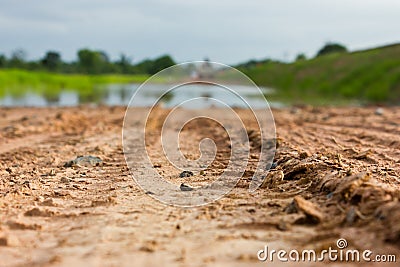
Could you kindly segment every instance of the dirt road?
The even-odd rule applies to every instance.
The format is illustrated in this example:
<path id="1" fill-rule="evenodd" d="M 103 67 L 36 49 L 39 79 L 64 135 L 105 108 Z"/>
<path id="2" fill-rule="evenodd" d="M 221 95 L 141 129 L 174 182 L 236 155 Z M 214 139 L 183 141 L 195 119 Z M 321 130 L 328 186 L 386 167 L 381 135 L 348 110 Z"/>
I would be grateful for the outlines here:
<path id="1" fill-rule="evenodd" d="M 330 247 L 337 248 L 337 239 L 342 238 L 348 242 L 348 249 L 371 250 L 374 254 L 397 255 L 397 265 L 400 257 L 400 108 L 385 108 L 381 113 L 372 108 L 315 108 L 309 107 L 273 110 L 277 134 L 277 150 L 272 171 L 267 174 L 263 186 L 251 195 L 248 191 L 248 185 L 256 166 L 259 143 L 257 128 L 246 111 L 238 110 L 244 120 L 249 119 L 246 125 L 252 149 L 246 171 L 234 190 L 223 198 L 209 205 L 195 208 L 179 208 L 165 205 L 155 200 L 134 182 L 125 163 L 121 142 L 122 123 L 125 109 L 121 107 L 52 108 L 34 109 L 22 108 L 0 109 L 0 266 L 259 266 L 272 266 L 267 262 L 259 262 L 256 253 L 267 245 L 271 249 L 313 249 L 319 252 Z M 218 149 L 215 162 L 202 174 L 186 178 L 179 178 L 180 171 L 171 166 L 163 156 L 159 138 L 159 130 L 168 110 L 158 109 L 148 123 L 150 131 L 147 146 L 159 172 L 178 185 L 183 182 L 193 185 L 210 181 L 222 173 L 229 159 L 229 141 L 223 129 L 206 120 L 194 120 L 182 130 L 182 149 L 188 158 L 199 157 L 198 142 L 206 137 L 213 139 Z M 68 162 L 80 155 L 93 155 L 101 158 L 104 162 L 96 166 L 64 166 Z M 398 266 L 394 263 L 370 262 L 370 266 Z M 144 113 L 142 109 L 137 109 L 138 128 Z M 275 259 L 273 266 L 289 266 Z M 312 263 L 320 267 L 325 263 Z M 335 264 L 356 265 L 336 262 Z"/>

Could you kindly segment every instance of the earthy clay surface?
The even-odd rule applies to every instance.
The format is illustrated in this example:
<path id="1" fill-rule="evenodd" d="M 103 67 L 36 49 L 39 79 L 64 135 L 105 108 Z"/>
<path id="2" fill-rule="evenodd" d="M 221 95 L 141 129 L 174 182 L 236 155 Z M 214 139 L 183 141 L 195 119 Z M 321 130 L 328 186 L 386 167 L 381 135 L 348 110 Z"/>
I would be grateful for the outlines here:
<path id="1" fill-rule="evenodd" d="M 350 249 L 371 249 L 375 254 L 397 254 L 397 263 L 370 263 L 371 266 L 397 266 L 400 259 L 400 108 L 384 108 L 384 114 L 376 113 L 374 108 L 320 108 L 304 107 L 274 110 L 277 136 L 277 148 L 273 169 L 268 173 L 262 187 L 252 194 L 248 192 L 248 186 L 258 160 L 260 142 L 257 128 L 249 111 L 237 110 L 245 122 L 252 148 L 247 169 L 235 189 L 223 198 L 209 205 L 189 209 L 167 206 L 154 199 L 134 182 L 125 163 L 121 142 L 122 123 L 125 109 L 121 107 L 80 107 L 76 108 L 22 108 L 0 109 L 0 266 L 268 266 L 288 266 L 295 263 L 259 262 L 255 253 L 266 246 L 277 249 L 314 249 L 318 251 L 335 246 L 337 238 L 346 238 Z M 213 138 L 218 148 L 216 160 L 202 175 L 179 178 L 180 171 L 174 168 L 163 155 L 158 133 L 168 110 L 158 108 L 148 122 L 147 147 L 158 171 L 178 186 L 183 183 L 193 186 L 210 182 L 223 172 L 230 156 L 229 141 L 223 128 L 206 119 L 193 121 L 184 128 L 181 134 L 181 147 L 187 158 L 199 157 L 199 141 L 206 137 Z M 63 166 L 80 155 L 91 155 L 102 159 L 103 163 L 96 166 Z M 139 128 L 144 114 L 143 109 L 136 109 Z M 305 266 L 323 266 L 324 263 L 299 263 Z M 357 265 L 337 262 L 331 265 Z"/>

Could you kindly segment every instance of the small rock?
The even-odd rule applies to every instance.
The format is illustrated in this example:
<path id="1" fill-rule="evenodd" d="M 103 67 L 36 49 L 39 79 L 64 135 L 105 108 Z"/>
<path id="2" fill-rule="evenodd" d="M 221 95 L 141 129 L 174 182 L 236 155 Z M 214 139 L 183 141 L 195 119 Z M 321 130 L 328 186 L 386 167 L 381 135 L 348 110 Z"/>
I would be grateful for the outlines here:
<path id="1" fill-rule="evenodd" d="M 384 113 L 384 109 L 382 108 L 377 108 L 375 111 L 375 115 L 382 116 Z"/>
<path id="2" fill-rule="evenodd" d="M 55 190 L 54 192 L 54 196 L 61 197 L 69 196 L 71 195 L 69 191 L 65 190 Z"/>
<path id="3" fill-rule="evenodd" d="M 76 165 L 80 166 L 84 166 L 88 167 L 93 166 L 98 166 L 104 162 L 98 157 L 89 155 L 90 156 L 79 156 L 75 159 L 67 162 L 64 164 L 64 167 L 72 167 Z"/>
<path id="4" fill-rule="evenodd" d="M 16 237 L 18 236 L 12 235 L 8 235 L 4 237 L 4 238 L 6 242 L 7 243 L 3 246 L 14 247 L 20 247 L 21 245 L 21 244 L 18 238 Z M 0 239 L 0 247 L 2 242 L 0 237 Z"/>
<path id="5" fill-rule="evenodd" d="M 53 215 L 54 213 L 55 212 L 44 210 L 42 210 L 36 207 L 32 209 L 25 212 L 24 214 L 25 216 L 40 217 L 49 217 Z"/>
<path id="6" fill-rule="evenodd" d="M 29 181 L 25 181 L 21 184 L 24 185 L 28 188 L 30 188 L 30 182 Z"/>
<path id="7" fill-rule="evenodd" d="M 250 157 L 252 159 L 258 159 L 258 155 L 256 154 L 251 154 Z"/>
<path id="8" fill-rule="evenodd" d="M 281 221 L 277 224 L 277 229 L 282 231 L 286 231 L 290 229 L 290 224 L 287 222 L 283 220 L 279 220 Z"/>
<path id="9" fill-rule="evenodd" d="M 256 209 L 254 208 L 251 208 L 247 209 L 247 212 L 251 213 L 255 213 L 256 211 Z"/>
<path id="10" fill-rule="evenodd" d="M 311 156 L 310 155 L 308 152 L 304 151 L 303 151 L 299 153 L 300 159 L 304 159 Z"/>
<path id="11" fill-rule="evenodd" d="M 301 112 L 301 110 L 300 109 L 296 107 L 292 107 L 290 110 L 290 113 L 293 114 L 297 114 Z"/>
<path id="12" fill-rule="evenodd" d="M 322 221 L 324 216 L 317 206 L 311 202 L 299 196 L 296 196 L 293 200 L 293 202 L 287 207 L 286 211 L 291 214 L 294 210 L 297 212 L 303 212 L 311 222 L 318 223 Z"/>
<path id="13" fill-rule="evenodd" d="M 367 150 L 363 151 L 362 151 L 358 153 L 353 157 L 356 159 L 368 159 L 369 157 L 372 153 L 370 149 Z"/>
<path id="14" fill-rule="evenodd" d="M 7 246 L 8 245 L 8 241 L 6 237 L 0 237 L 0 246 Z"/>
<path id="15" fill-rule="evenodd" d="M 41 229 L 41 225 L 33 224 L 27 224 L 22 222 L 14 221 L 8 221 L 7 223 L 8 227 L 12 230 L 36 230 Z"/>
<path id="16" fill-rule="evenodd" d="M 273 162 L 271 165 L 270 169 L 274 169 L 278 166 L 277 162 Z"/>
<path id="17" fill-rule="evenodd" d="M 104 206 L 112 205 L 117 203 L 116 199 L 114 197 L 110 196 L 108 198 L 101 200 L 93 200 L 91 204 L 91 207 Z"/>
<path id="18" fill-rule="evenodd" d="M 60 112 L 56 114 L 55 117 L 57 120 L 61 120 L 63 117 L 63 113 Z"/>
<path id="19" fill-rule="evenodd" d="M 190 171 L 184 171 L 180 173 L 179 177 L 182 178 L 186 177 L 190 177 L 194 175 L 194 173 Z"/>
<path id="20" fill-rule="evenodd" d="M 62 177 L 60 180 L 60 182 L 65 183 L 69 183 L 71 180 L 70 179 L 66 177 Z"/>
<path id="21" fill-rule="evenodd" d="M 180 190 L 183 191 L 192 191 L 193 189 L 193 188 L 183 183 L 180 185 Z"/>
<path id="22" fill-rule="evenodd" d="M 149 241 L 146 241 L 140 249 L 142 251 L 151 253 L 156 251 L 158 246 L 158 245 L 157 241 L 153 240 Z"/>
<path id="23" fill-rule="evenodd" d="M 54 202 L 52 198 L 47 198 L 49 199 L 46 199 L 40 202 L 40 205 L 43 206 L 55 206 Z"/>

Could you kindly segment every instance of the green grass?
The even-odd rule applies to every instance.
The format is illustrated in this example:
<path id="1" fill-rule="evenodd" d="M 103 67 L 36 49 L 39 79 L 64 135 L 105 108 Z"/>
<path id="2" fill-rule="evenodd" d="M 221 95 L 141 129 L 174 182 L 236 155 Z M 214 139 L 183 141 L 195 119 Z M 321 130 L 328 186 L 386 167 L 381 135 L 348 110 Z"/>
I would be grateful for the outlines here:
<path id="1" fill-rule="evenodd" d="M 44 72 L 36 72 L 14 69 L 0 69 L 0 97 L 7 95 L 16 96 L 20 96 L 24 94 L 28 91 L 47 96 L 47 97 L 56 96 L 63 90 L 78 91 L 80 95 L 88 95 L 92 94 L 95 88 L 100 88 L 105 85 L 110 84 L 142 83 L 149 77 L 146 75 L 92 75 L 70 74 L 59 74 Z"/>
<path id="2" fill-rule="evenodd" d="M 276 95 L 272 97 L 285 102 L 294 103 L 300 103 L 323 104 L 351 103 L 355 101 L 359 103 L 375 103 L 400 104 L 400 44 L 394 45 L 350 53 L 332 54 L 308 60 L 300 61 L 289 64 L 274 62 L 269 62 L 257 65 L 253 67 L 240 69 L 260 86 L 272 87 L 276 89 Z"/>

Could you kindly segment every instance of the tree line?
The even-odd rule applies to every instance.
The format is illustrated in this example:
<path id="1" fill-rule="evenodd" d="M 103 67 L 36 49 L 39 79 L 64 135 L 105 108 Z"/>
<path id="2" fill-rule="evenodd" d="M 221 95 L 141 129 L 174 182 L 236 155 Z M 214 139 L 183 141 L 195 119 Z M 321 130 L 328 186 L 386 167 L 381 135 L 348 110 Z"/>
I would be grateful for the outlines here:
<path id="1" fill-rule="evenodd" d="M 47 51 L 41 59 L 32 61 L 27 60 L 26 52 L 22 49 L 16 50 L 12 53 L 10 57 L 0 54 L 0 68 L 14 68 L 38 71 L 46 71 L 62 73 L 102 74 L 120 73 L 121 74 L 154 74 L 163 69 L 175 64 L 174 60 L 168 55 L 163 55 L 153 59 L 146 59 L 136 64 L 133 64 L 131 58 L 122 53 L 118 60 L 112 61 L 109 57 L 106 52 L 97 50 L 91 50 L 86 48 L 84 49 L 80 49 L 77 53 L 77 61 L 67 62 L 63 60 L 60 53 L 56 51 Z"/>
<path id="2" fill-rule="evenodd" d="M 321 57 L 324 56 L 335 53 L 347 53 L 348 51 L 347 47 L 339 43 L 329 42 L 319 49 L 315 56 L 315 58 Z M 253 59 L 238 65 L 235 67 L 242 68 L 251 68 L 260 65 L 268 63 L 279 62 L 271 59 L 267 58 L 268 59 L 256 60 Z M 300 53 L 296 56 L 295 60 L 296 62 L 300 61 L 304 61 L 308 59 L 304 53 Z"/>
<path id="3" fill-rule="evenodd" d="M 0 68 L 15 68 L 31 70 L 44 70 L 52 72 L 67 73 L 100 74 L 109 74 L 113 73 L 128 74 L 148 74 L 152 75 L 163 69 L 171 66 L 175 64 L 174 60 L 168 55 L 163 55 L 154 59 L 146 59 L 136 64 L 133 64 L 131 58 L 122 53 L 118 60 L 112 62 L 106 52 L 97 50 L 84 49 L 78 50 L 77 55 L 78 60 L 73 62 L 67 62 L 63 61 L 60 53 L 56 51 L 49 51 L 45 53 L 44 57 L 36 61 L 27 61 L 25 51 L 20 49 L 13 52 L 9 58 L 4 55 L 0 54 Z M 347 47 L 337 43 L 326 43 L 318 52 L 316 57 L 318 57 L 333 53 L 347 53 Z M 270 59 L 252 60 L 236 65 L 236 67 L 249 68 L 261 64 L 263 64 L 274 61 Z M 299 54 L 295 61 L 302 61 L 307 59 L 304 54 Z"/>

